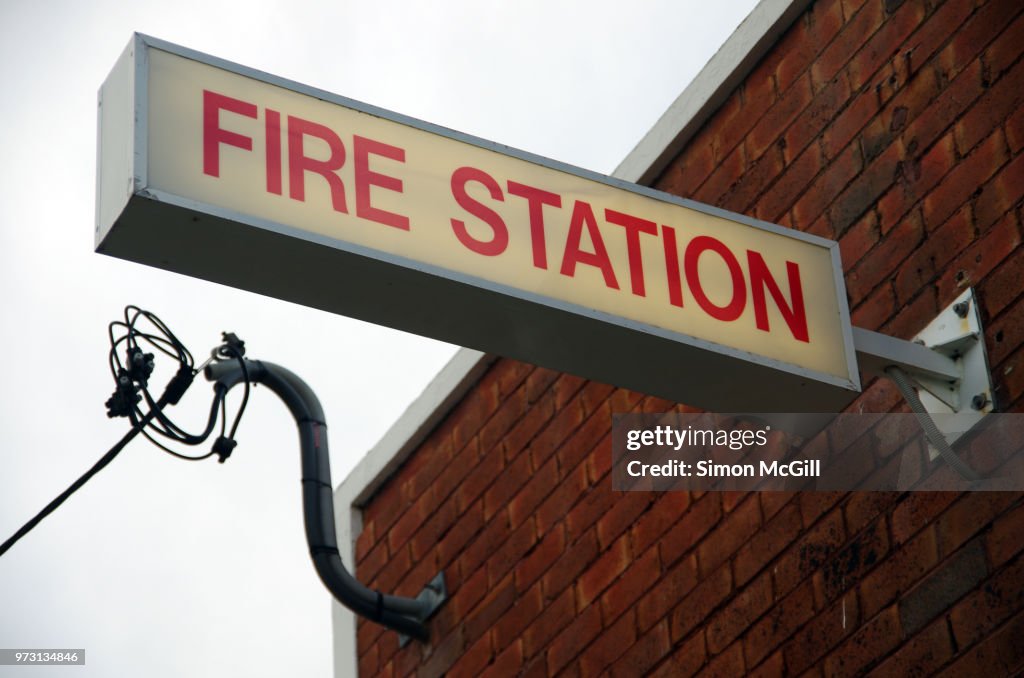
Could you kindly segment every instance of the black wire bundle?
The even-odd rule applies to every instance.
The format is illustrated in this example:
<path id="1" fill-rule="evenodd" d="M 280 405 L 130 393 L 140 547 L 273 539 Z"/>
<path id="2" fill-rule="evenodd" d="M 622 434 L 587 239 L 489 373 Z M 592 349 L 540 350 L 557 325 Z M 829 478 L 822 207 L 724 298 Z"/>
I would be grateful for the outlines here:
<path id="1" fill-rule="evenodd" d="M 198 461 L 220 453 L 222 462 L 228 457 L 222 451 L 224 447 L 234 448 L 234 437 L 248 401 L 249 384 L 246 380 L 242 401 L 228 435 L 224 390 L 216 389 L 206 428 L 199 434 L 190 434 L 172 421 L 149 391 L 148 380 L 152 372 L 154 354 L 142 351 L 144 344 L 176 360 L 180 366 L 165 391 L 169 398 L 168 404 L 176 404 L 197 373 L 193 356 L 184 345 L 156 315 L 130 304 L 125 308 L 123 321 L 114 321 L 107 327 L 110 340 L 109 364 L 117 388 L 108 403 L 108 416 L 127 416 L 134 426 L 138 426 L 146 414 L 141 407 L 142 401 L 154 415 L 141 431 L 144 436 L 162 450 L 180 459 Z M 203 443 L 211 434 L 218 418 L 218 409 L 221 423 L 220 435 L 212 450 L 206 454 L 194 456 L 175 451 L 158 440 L 155 435 L 177 443 L 193 446 Z M 215 350 L 211 359 L 236 359 L 245 372 L 244 343 L 232 334 L 224 333 L 225 343 Z M 148 331 L 143 331 L 142 320 L 153 327 Z M 122 344 L 126 359 L 121 361 Z M 120 336 L 114 336 L 118 329 L 124 330 Z"/>
<path id="2" fill-rule="evenodd" d="M 1 556 L 96 474 L 112 461 L 129 442 L 140 433 L 163 450 L 179 458 L 192 461 L 203 460 L 217 453 L 220 463 L 227 459 L 235 445 L 234 436 L 248 400 L 249 390 L 248 373 L 244 358 L 244 343 L 231 333 L 224 333 L 224 344 L 214 351 L 209 361 L 197 369 L 192 355 L 184 345 L 156 315 L 130 304 L 125 308 L 123 321 L 114 321 L 107 327 L 110 340 L 109 364 L 115 383 L 115 392 L 106 402 L 108 417 L 126 416 L 132 423 L 132 427 L 102 458 L 0 546 Z M 246 376 L 244 395 L 229 434 L 226 434 L 226 387 L 217 386 L 205 431 L 198 435 L 190 434 L 174 423 L 164 412 L 165 406 L 177 404 L 201 369 L 212 360 L 237 360 Z M 155 354 L 144 352 L 145 345 L 176 360 L 179 368 L 158 399 L 154 399 L 149 390 L 149 380 L 155 368 Z M 209 438 L 219 417 L 221 421 L 220 435 L 209 453 L 199 456 L 190 456 L 175 451 L 156 440 L 150 432 L 181 444 L 199 445 Z M 149 331 L 143 331 L 140 325 L 143 320 L 150 325 Z M 124 350 L 125 360 L 121 360 L 120 350 Z M 115 336 L 119 329 L 124 331 Z"/>

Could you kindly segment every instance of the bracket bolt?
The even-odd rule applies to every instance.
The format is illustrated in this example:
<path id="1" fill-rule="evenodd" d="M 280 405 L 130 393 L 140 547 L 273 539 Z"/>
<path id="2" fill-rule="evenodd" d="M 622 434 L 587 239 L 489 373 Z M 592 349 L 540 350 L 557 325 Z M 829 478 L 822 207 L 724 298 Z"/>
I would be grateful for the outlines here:
<path id="1" fill-rule="evenodd" d="M 965 301 L 954 304 L 953 310 L 956 315 L 961 318 L 966 318 L 970 307 L 970 302 Z"/>
<path id="2" fill-rule="evenodd" d="M 972 397 L 971 404 L 972 408 L 979 411 L 983 410 L 988 403 L 988 399 L 986 393 L 980 393 Z"/>

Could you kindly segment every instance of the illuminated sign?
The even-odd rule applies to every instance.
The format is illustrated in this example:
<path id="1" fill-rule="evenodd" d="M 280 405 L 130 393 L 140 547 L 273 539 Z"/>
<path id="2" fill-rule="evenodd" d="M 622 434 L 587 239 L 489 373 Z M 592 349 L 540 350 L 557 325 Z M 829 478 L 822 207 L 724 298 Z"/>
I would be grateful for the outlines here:
<path id="1" fill-rule="evenodd" d="M 143 36 L 136 36 L 101 90 L 97 251 L 706 407 L 780 406 L 819 410 L 852 400 L 859 388 L 837 243 L 736 215 L 445 130 Z M 778 402 L 780 388 L 800 401 Z"/>

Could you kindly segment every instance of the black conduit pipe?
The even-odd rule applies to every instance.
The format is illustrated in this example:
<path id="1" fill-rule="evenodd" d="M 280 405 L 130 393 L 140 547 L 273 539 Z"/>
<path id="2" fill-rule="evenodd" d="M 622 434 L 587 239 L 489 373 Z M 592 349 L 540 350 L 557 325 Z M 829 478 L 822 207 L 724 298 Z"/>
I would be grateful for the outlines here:
<path id="1" fill-rule="evenodd" d="M 357 614 L 418 640 L 428 640 L 428 631 L 424 621 L 437 606 L 423 598 L 409 598 L 385 594 L 364 586 L 351 575 L 341 560 L 336 541 L 333 497 L 325 418 L 320 402 L 309 386 L 291 371 L 268 362 L 246 360 L 249 382 L 262 384 L 277 394 L 286 405 L 297 423 L 300 439 L 305 530 L 314 566 L 321 580 L 338 601 Z M 237 360 L 211 363 L 204 371 L 206 378 L 229 390 L 246 378 Z"/>

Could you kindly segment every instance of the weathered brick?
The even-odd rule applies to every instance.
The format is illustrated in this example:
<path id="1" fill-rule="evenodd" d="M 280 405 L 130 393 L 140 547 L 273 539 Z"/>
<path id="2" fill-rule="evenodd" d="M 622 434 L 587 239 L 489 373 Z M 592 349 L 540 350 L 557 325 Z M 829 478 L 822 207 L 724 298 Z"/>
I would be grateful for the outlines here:
<path id="1" fill-rule="evenodd" d="M 494 482 L 484 491 L 482 504 L 484 519 L 489 520 L 498 512 L 506 507 L 511 499 L 526 483 L 531 477 L 529 455 L 521 454 L 514 458 L 502 472 L 499 482 Z"/>
<path id="2" fill-rule="evenodd" d="M 604 624 L 608 625 L 626 610 L 632 608 L 641 595 L 657 583 L 661 575 L 661 569 L 657 547 L 652 547 L 628 564 L 624 574 L 604 591 L 599 600 Z"/>
<path id="3" fill-rule="evenodd" d="M 901 338 L 910 338 L 922 330 L 929 321 L 937 316 L 939 311 L 937 296 L 934 286 L 925 286 L 906 304 L 898 308 L 896 314 L 880 328 L 882 333 Z"/>
<path id="4" fill-rule="evenodd" d="M 443 673 L 443 675 L 457 678 L 476 677 L 490 662 L 493 657 L 493 650 L 488 634 L 468 642 L 472 643 L 458 658 L 452 667 Z M 467 625 L 467 629 L 472 628 Z"/>
<path id="5" fill-rule="evenodd" d="M 1021 583 L 1024 579 L 1024 559 L 1017 559 L 1008 567 L 994 576 L 983 585 L 968 595 L 955 606 L 949 614 L 950 626 L 958 647 L 968 647 L 990 635 L 1006 619 L 1024 608 L 1024 588 Z"/>
<path id="6" fill-rule="evenodd" d="M 574 399 L 569 401 L 564 407 L 558 408 L 556 395 L 555 400 L 556 413 L 543 429 L 531 440 L 529 447 L 533 468 L 540 468 L 560 447 L 579 426 L 584 420 L 582 408 L 578 400 Z"/>
<path id="7" fill-rule="evenodd" d="M 405 546 L 396 552 L 392 552 L 388 560 L 381 569 L 377 576 L 371 580 L 372 585 L 378 588 L 390 591 L 394 589 L 398 582 L 404 578 L 412 568 L 413 564 L 408 546 Z"/>
<path id="8" fill-rule="evenodd" d="M 706 182 L 693 194 L 696 199 L 712 204 L 719 204 L 722 198 L 741 177 L 746 167 L 746 163 L 742 146 L 736 146 L 716 168 Z"/>
<path id="9" fill-rule="evenodd" d="M 854 326 L 863 328 L 876 330 L 893 316 L 897 308 L 895 293 L 891 284 L 883 283 L 877 287 L 851 311 L 851 321 Z"/>
<path id="10" fill-rule="evenodd" d="M 775 603 L 759 621 L 754 624 L 744 636 L 744 654 L 749 665 L 755 665 L 777 648 L 783 646 L 785 640 L 791 636 L 795 631 L 812 618 L 815 613 L 812 585 L 808 582 L 793 590 L 789 595 Z"/>
<path id="11" fill-rule="evenodd" d="M 701 499 L 690 504 L 689 508 L 665 534 L 660 543 L 662 564 L 668 565 L 672 563 L 701 539 L 715 524 L 721 516 L 721 507 L 720 496 L 715 493 L 706 494 Z"/>
<path id="12" fill-rule="evenodd" d="M 761 524 L 760 505 L 755 495 L 751 494 L 738 508 L 724 518 L 717 529 L 702 540 L 697 550 L 698 562 L 702 576 L 715 569 L 724 562 L 746 541 L 757 531 Z"/>
<path id="13" fill-rule="evenodd" d="M 450 634 L 436 645 L 427 659 L 417 672 L 417 678 L 439 678 L 445 675 L 466 649 L 465 640 L 460 628 Z"/>
<path id="14" fill-rule="evenodd" d="M 892 45 L 903 43 L 907 38 L 923 21 L 925 14 L 925 6 L 920 3 L 911 2 L 902 4 L 880 27 L 852 58 L 847 66 L 854 92 L 862 88 L 892 55 Z"/>
<path id="15" fill-rule="evenodd" d="M 411 551 L 411 555 L 414 560 L 421 560 L 426 558 L 427 553 L 435 547 L 440 537 L 451 528 L 460 512 L 456 508 L 456 498 L 449 498 L 429 516 L 415 532 L 409 541 Z M 469 510 L 468 506 L 461 509 L 461 514 Z"/>
<path id="16" fill-rule="evenodd" d="M 844 541 L 844 530 L 841 512 L 837 509 L 829 513 L 811 529 L 803 534 L 785 553 L 778 561 L 772 572 L 775 582 L 776 596 L 785 595 L 825 563 L 829 556 L 837 550 Z"/>
<path id="17" fill-rule="evenodd" d="M 890 545 L 885 519 L 878 519 L 869 527 L 849 541 L 844 547 L 827 560 L 820 569 L 820 584 L 816 578 L 816 587 L 823 601 L 830 601 L 845 591 L 888 555 Z"/>
<path id="18" fill-rule="evenodd" d="M 902 678 L 913 675 L 933 675 L 954 655 L 954 648 L 947 625 L 944 620 L 937 620 L 920 633 L 910 639 L 880 665 L 872 670 L 872 675 L 882 677 Z"/>
<path id="19" fill-rule="evenodd" d="M 601 548 L 605 549 L 624 532 L 629 529 L 646 510 L 654 498 L 651 494 L 640 492 L 613 492 L 611 506 L 597 522 L 597 534 Z"/>
<path id="20" fill-rule="evenodd" d="M 631 559 L 628 537 L 623 537 L 614 542 L 608 550 L 604 551 L 596 561 L 580 575 L 576 582 L 576 599 L 577 609 L 581 610 L 588 606 L 629 566 Z"/>
<path id="21" fill-rule="evenodd" d="M 841 154 L 822 171 L 807 190 L 793 206 L 793 217 L 797 227 L 807 230 L 819 217 L 825 214 L 828 207 L 839 194 L 861 170 L 862 160 L 859 144 L 852 144 L 847 146 Z M 831 230 L 828 237 L 832 237 Z"/>
<path id="22" fill-rule="evenodd" d="M 673 644 L 684 638 L 707 619 L 711 612 L 721 604 L 730 594 L 733 590 L 731 574 L 729 566 L 723 566 L 716 571 L 701 579 L 700 583 L 678 603 L 671 616 L 671 635 Z"/>
<path id="23" fill-rule="evenodd" d="M 761 157 L 770 146 L 775 143 L 781 131 L 787 128 L 807 106 L 811 102 L 813 94 L 810 77 L 808 76 L 800 79 L 782 95 L 778 102 L 769 107 L 766 102 L 759 100 L 758 104 L 765 112 L 751 130 L 745 139 L 747 156 L 751 161 Z"/>
<path id="24" fill-rule="evenodd" d="M 637 638 L 635 616 L 633 609 L 629 609 L 613 623 L 605 626 L 605 630 L 579 655 L 579 662 L 580 674 L 585 678 L 602 675 L 606 671 L 607 667 L 620 657 L 628 648 L 634 644 Z"/>
<path id="25" fill-rule="evenodd" d="M 770 150 L 756 160 L 752 161 L 742 175 L 726 194 L 719 199 L 717 203 L 728 209 L 741 213 L 750 213 L 757 198 L 762 195 L 783 170 L 784 166 L 781 149 L 773 145 Z"/>
<path id="26" fill-rule="evenodd" d="M 569 625 L 574 616 L 574 610 L 573 595 L 571 590 L 565 590 L 562 594 L 545 607 L 543 612 L 529 624 L 522 633 L 524 657 L 532 657 L 538 653 L 564 628 Z"/>
<path id="27" fill-rule="evenodd" d="M 979 187 L 972 195 L 971 203 L 976 227 L 981 231 L 985 231 L 1005 214 L 1021 203 L 1024 196 L 1024 156 L 1018 156 L 998 171 L 991 181 Z"/>
<path id="28" fill-rule="evenodd" d="M 913 119 L 902 132 L 900 137 L 907 147 L 915 141 L 920 149 L 929 149 L 980 93 L 982 77 L 982 67 L 978 58 L 965 63 L 965 68 L 957 71 L 953 78 L 954 67 L 944 68 L 935 65 L 936 76 L 941 80 L 952 79 L 920 114 Z M 917 77 L 925 77 L 923 73 Z"/>
<path id="29" fill-rule="evenodd" d="M 486 561 L 509 537 L 513 529 L 508 520 L 506 514 L 502 513 L 486 524 L 483 528 L 468 544 L 462 551 L 456 561 L 461 576 L 465 577 L 483 565 Z"/>
<path id="30" fill-rule="evenodd" d="M 969 156 L 956 165 L 936 188 L 926 196 L 922 204 L 922 213 L 927 230 L 933 231 L 968 201 L 977 186 L 992 177 L 1007 160 L 1006 142 L 1001 131 L 997 131 L 974 149 Z"/>
<path id="31" fill-rule="evenodd" d="M 818 57 L 811 66 L 811 73 L 816 83 L 824 83 L 832 79 L 845 65 L 867 38 L 881 25 L 884 19 L 881 2 L 872 2 L 865 6 L 852 17 Z"/>
<path id="32" fill-rule="evenodd" d="M 771 222 L 777 222 L 793 205 L 798 196 L 807 188 L 823 166 L 823 162 L 819 145 L 812 144 L 796 157 L 795 161 L 785 167 L 772 187 L 760 197 L 755 206 L 761 218 Z"/>
<path id="33" fill-rule="evenodd" d="M 988 568 L 981 542 L 975 540 L 944 562 L 925 579 L 918 584 L 899 601 L 899 614 L 904 631 L 909 635 L 913 635 L 926 624 L 948 608 L 987 576 Z"/>
<path id="34" fill-rule="evenodd" d="M 518 525 L 535 512 L 538 506 L 559 483 L 556 459 L 551 458 L 540 468 L 535 471 L 532 476 L 507 504 L 507 511 L 512 523 Z M 547 531 L 546 524 L 540 531 Z"/>
<path id="35" fill-rule="evenodd" d="M 1019 62 L 1016 66 L 983 94 L 963 117 L 958 120 L 955 126 L 955 132 L 958 150 L 961 155 L 967 155 L 984 139 L 1000 126 L 1013 112 L 1017 110 L 1024 99 L 1024 62 Z"/>
<path id="36" fill-rule="evenodd" d="M 1024 635 L 1024 613 L 1020 613 L 1004 626 L 964 654 L 943 673 L 951 677 L 1006 676 L 1017 675 L 1024 666 L 1024 643 L 1019 642 Z"/>
<path id="37" fill-rule="evenodd" d="M 814 3 L 804 20 L 797 21 L 780 42 L 777 51 L 779 56 L 775 71 L 779 91 L 785 91 L 803 73 L 809 68 L 814 57 L 826 46 L 830 44 L 843 25 L 842 9 L 839 3 Z"/>
<path id="38" fill-rule="evenodd" d="M 525 591 L 533 585 L 559 557 L 564 551 L 566 544 L 565 528 L 558 524 L 550 531 L 544 534 L 535 548 L 514 564 L 514 571 L 516 586 L 519 591 Z"/>
<path id="39" fill-rule="evenodd" d="M 1018 248 L 986 278 L 979 287 L 982 303 L 989 317 L 995 317 L 1000 313 L 1017 298 L 1024 287 L 1024 250 Z"/>
<path id="40" fill-rule="evenodd" d="M 636 605 L 638 630 L 642 633 L 646 631 L 667 615 L 680 599 L 694 589 L 698 581 L 696 560 L 694 555 L 679 561 L 671 568 L 665 571 L 655 587 L 646 593 Z"/>
<path id="41" fill-rule="evenodd" d="M 629 677 L 643 675 L 669 652 L 670 646 L 667 622 L 663 621 L 639 638 L 637 642 L 633 644 L 625 654 L 610 667 L 609 674 L 614 677 L 622 676 Z"/>
<path id="42" fill-rule="evenodd" d="M 881 244 L 870 251 L 857 265 L 849 275 L 847 285 L 850 294 L 855 303 L 863 298 L 880 283 L 894 275 L 902 264 L 918 247 L 926 236 L 919 213 L 915 212 L 903 220 Z"/>
<path id="43" fill-rule="evenodd" d="M 1020 505 L 1019 500 L 1017 506 L 1000 517 L 994 524 L 986 539 L 989 558 L 994 567 L 999 567 L 1019 552 L 1024 546 L 1024 542 L 1019 537 L 1024 529 L 1024 506 Z"/>
<path id="44" fill-rule="evenodd" d="M 707 654 L 704 635 L 699 632 L 680 645 L 676 646 L 674 652 L 650 674 L 650 678 L 676 678 L 680 676 L 695 676 L 707 660 Z"/>
<path id="45" fill-rule="evenodd" d="M 552 641 L 546 652 L 547 666 L 550 675 L 555 675 L 570 662 L 576 659 L 577 655 L 599 634 L 602 627 L 600 611 L 596 606 L 590 606 L 581 610 L 569 625 L 556 637 Z"/>
<path id="46" fill-rule="evenodd" d="M 1012 0 L 991 0 L 980 7 L 967 21 L 963 22 L 947 45 L 939 55 L 939 65 L 947 73 L 947 77 L 951 77 L 963 66 L 980 54 L 991 41 L 1010 24 L 1011 20 L 1020 10 L 1020 6 Z"/>
<path id="47" fill-rule="evenodd" d="M 741 644 L 735 643 L 724 652 L 720 654 L 709 661 L 706 671 L 707 674 L 714 676 L 734 676 L 747 675 L 746 666 L 743 655 Z"/>
<path id="48" fill-rule="evenodd" d="M 1009 116 L 1005 124 L 1005 130 L 1012 153 L 1016 155 L 1024 148 L 1024 106 Z"/>
<path id="49" fill-rule="evenodd" d="M 690 495 L 686 492 L 664 492 L 654 494 L 653 502 L 645 513 L 638 518 L 630 530 L 634 552 L 641 553 L 658 540 L 671 526 L 675 524 L 686 511 L 690 504 Z"/>
<path id="50" fill-rule="evenodd" d="M 975 240 L 975 230 L 971 222 L 969 209 L 965 207 L 955 214 L 933 233 L 924 239 L 919 246 L 901 265 L 893 280 L 893 288 L 899 304 L 903 305 L 916 296 L 924 286 L 935 281 L 956 254 L 965 249 Z"/>
<path id="51" fill-rule="evenodd" d="M 372 581 L 384 565 L 389 559 L 389 554 L 386 542 L 379 542 L 367 555 L 364 559 L 357 564 L 357 572 L 361 580 L 366 581 Z"/>
<path id="52" fill-rule="evenodd" d="M 500 652 L 507 647 L 514 644 L 522 644 L 517 642 L 525 628 L 545 609 L 544 598 L 539 584 L 535 584 L 527 591 L 516 597 L 512 607 L 504 613 L 494 626 L 494 642 L 496 651 Z M 567 599 L 571 605 L 571 595 Z M 524 656 L 521 647 L 520 656 Z"/>
<path id="53" fill-rule="evenodd" d="M 898 645 L 901 637 L 899 615 L 894 607 L 885 610 L 873 619 L 863 625 L 840 647 L 826 658 L 824 664 L 825 675 L 830 677 L 860 675 L 881 657 Z"/>
<path id="54" fill-rule="evenodd" d="M 770 573 L 764 573 L 741 590 L 719 611 L 707 621 L 707 646 L 710 654 L 718 654 L 731 644 L 736 638 L 770 607 L 772 600 L 772 583 Z"/>
<path id="55" fill-rule="evenodd" d="M 985 528 L 1018 499 L 1014 494 L 1006 492 L 972 492 L 964 495 L 940 516 L 936 524 L 939 540 L 940 556 L 945 558 L 977 533 Z"/>
<path id="56" fill-rule="evenodd" d="M 496 445 L 483 454 L 471 473 L 466 476 L 453 493 L 454 500 L 454 508 L 460 512 L 467 510 L 496 479 L 502 477 L 505 464 L 503 447 Z"/>
<path id="57" fill-rule="evenodd" d="M 538 530 L 545 532 L 549 530 L 551 526 L 562 520 L 571 507 L 576 504 L 587 485 L 586 464 L 579 464 L 571 471 L 567 473 L 560 483 L 556 485 L 550 494 L 542 501 L 535 514 Z M 526 514 L 521 512 L 518 506 L 514 512 L 510 504 L 510 514 L 514 515 L 515 519 L 525 518 Z"/>
<path id="58" fill-rule="evenodd" d="M 489 585 L 494 586 L 510 572 L 537 543 L 537 529 L 531 520 L 527 520 L 514 530 L 500 546 L 493 551 L 486 561 Z"/>
<path id="59" fill-rule="evenodd" d="M 520 642 L 514 642 L 503 651 L 496 656 L 494 661 L 490 666 L 486 667 L 481 675 L 485 678 L 503 678 L 510 675 L 515 675 L 523 663 L 522 648 Z"/>
<path id="60" fill-rule="evenodd" d="M 450 434 L 445 435 L 442 426 L 423 443 L 419 451 L 409 459 L 403 477 L 394 481 L 395 488 L 400 491 L 403 502 L 410 504 L 416 501 L 422 495 L 430 491 L 434 481 L 447 465 L 451 463 L 454 453 Z"/>
<path id="61" fill-rule="evenodd" d="M 829 607 L 821 611 L 791 637 L 783 646 L 783 652 L 787 669 L 791 674 L 800 675 L 820 658 L 830 652 L 834 647 L 853 634 L 860 624 L 860 616 L 855 597 L 845 596 Z"/>
<path id="62" fill-rule="evenodd" d="M 863 258 L 867 252 L 871 250 L 879 240 L 880 236 L 879 220 L 877 214 L 873 211 L 867 214 L 843 234 L 839 241 L 844 270 L 848 270 Z"/>
<path id="63" fill-rule="evenodd" d="M 459 517 L 457 521 L 439 540 L 437 544 L 438 561 L 442 568 L 447 567 L 472 537 L 478 533 L 484 524 L 484 516 L 481 504 L 477 503 Z"/>
<path id="64" fill-rule="evenodd" d="M 601 404 L 596 412 L 592 413 L 557 451 L 556 456 L 559 466 L 562 471 L 575 468 L 580 465 L 597 446 L 606 440 L 610 440 L 611 424 L 612 420 L 610 403 L 606 401 Z"/>
<path id="65" fill-rule="evenodd" d="M 956 161 L 955 145 L 951 134 L 947 134 L 921 155 L 915 150 L 908 149 L 908 155 L 901 165 L 897 174 L 898 183 L 878 201 L 877 210 L 880 231 L 884 235 L 891 231 L 920 201 L 953 167 Z"/>
<path id="66" fill-rule="evenodd" d="M 572 588 L 572 584 L 578 576 L 596 557 L 598 553 L 598 548 L 596 534 L 592 529 L 568 548 L 551 566 L 542 578 L 543 590 L 547 599 L 552 599 L 559 595 L 567 588 Z"/>

